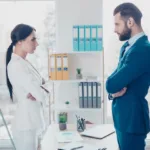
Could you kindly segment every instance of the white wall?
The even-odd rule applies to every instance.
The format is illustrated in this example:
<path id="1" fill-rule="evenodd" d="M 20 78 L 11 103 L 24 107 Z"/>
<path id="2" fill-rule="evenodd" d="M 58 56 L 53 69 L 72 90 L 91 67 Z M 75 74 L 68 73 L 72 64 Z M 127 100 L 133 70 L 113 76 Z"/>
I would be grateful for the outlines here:
<path id="1" fill-rule="evenodd" d="M 56 17 L 57 15 L 56 22 L 57 27 L 56 46 L 56 50 L 59 51 L 72 51 L 72 29 L 73 25 L 85 25 L 98 24 L 102 24 L 102 0 L 56 0 Z"/>

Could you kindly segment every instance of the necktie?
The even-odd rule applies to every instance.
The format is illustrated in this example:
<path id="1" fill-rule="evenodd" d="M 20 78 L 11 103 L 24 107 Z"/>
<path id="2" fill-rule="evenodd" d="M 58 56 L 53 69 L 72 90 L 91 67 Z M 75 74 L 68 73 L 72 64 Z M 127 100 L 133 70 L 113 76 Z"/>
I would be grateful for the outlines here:
<path id="1" fill-rule="evenodd" d="M 126 49 L 126 46 L 127 48 L 129 46 L 129 42 L 128 41 L 122 46 L 121 53 L 120 59 L 121 58 L 122 58 Z"/>

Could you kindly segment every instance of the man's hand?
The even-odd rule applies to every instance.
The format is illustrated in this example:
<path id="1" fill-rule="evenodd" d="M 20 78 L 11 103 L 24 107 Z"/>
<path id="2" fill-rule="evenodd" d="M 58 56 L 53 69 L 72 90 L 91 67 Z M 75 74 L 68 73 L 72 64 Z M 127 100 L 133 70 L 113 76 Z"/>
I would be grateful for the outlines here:
<path id="1" fill-rule="evenodd" d="M 120 91 L 116 93 L 112 94 L 113 99 L 114 98 L 122 96 L 126 93 L 127 88 L 126 87 L 124 88 Z"/>
<path id="2" fill-rule="evenodd" d="M 33 101 L 37 101 L 36 100 L 31 94 L 30 92 L 27 96 L 27 98 Z"/>

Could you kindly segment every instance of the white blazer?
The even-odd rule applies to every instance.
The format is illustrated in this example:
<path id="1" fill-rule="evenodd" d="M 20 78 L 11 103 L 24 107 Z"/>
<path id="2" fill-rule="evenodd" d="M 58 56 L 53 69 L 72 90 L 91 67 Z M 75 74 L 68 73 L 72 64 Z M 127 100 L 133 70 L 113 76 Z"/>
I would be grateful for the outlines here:
<path id="1" fill-rule="evenodd" d="M 44 103 L 45 99 L 44 93 L 42 88 L 40 87 L 42 84 L 42 78 L 29 62 L 21 57 L 13 53 L 10 61 L 7 68 L 8 70 L 8 76 L 11 83 L 13 87 L 13 92 L 16 96 L 18 101 L 16 113 L 14 119 L 12 123 L 12 129 L 13 131 L 18 130 L 16 131 L 26 130 L 39 129 L 44 128 L 45 124 L 44 125 L 44 120 L 42 108 L 42 104 Z M 36 99 L 36 101 L 33 101 L 27 98 L 28 93 L 31 93 Z"/>

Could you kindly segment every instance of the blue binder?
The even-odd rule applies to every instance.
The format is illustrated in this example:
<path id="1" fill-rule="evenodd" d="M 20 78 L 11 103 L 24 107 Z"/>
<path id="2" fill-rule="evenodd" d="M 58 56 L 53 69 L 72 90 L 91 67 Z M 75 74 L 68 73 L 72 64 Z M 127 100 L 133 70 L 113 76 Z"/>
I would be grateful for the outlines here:
<path id="1" fill-rule="evenodd" d="M 79 26 L 75 25 L 77 26 L 73 26 L 73 49 L 74 51 L 78 51 L 79 49 Z"/>
<path id="2" fill-rule="evenodd" d="M 99 83 L 97 83 L 97 108 L 101 108 L 101 84 Z"/>
<path id="3" fill-rule="evenodd" d="M 90 25 L 86 25 L 88 26 L 85 26 L 85 51 L 90 51 L 91 49 L 91 29 Z"/>
<path id="4" fill-rule="evenodd" d="M 79 26 L 79 51 L 84 51 L 85 49 L 85 27 L 83 26 Z"/>
<path id="5" fill-rule="evenodd" d="M 88 83 L 86 82 L 83 83 L 84 91 L 84 108 L 88 108 Z"/>
<path id="6" fill-rule="evenodd" d="M 84 94 L 83 83 L 81 81 L 79 84 L 79 108 L 83 108 L 84 106 Z"/>
<path id="7" fill-rule="evenodd" d="M 97 26 L 96 25 L 92 25 L 91 28 L 91 51 L 97 51 Z"/>
<path id="8" fill-rule="evenodd" d="M 93 82 L 93 108 L 97 108 L 97 83 L 95 82 Z"/>
<path id="9" fill-rule="evenodd" d="M 88 82 L 88 108 L 92 108 L 93 96 L 92 98 L 93 92 L 92 90 L 93 86 L 92 88 L 93 84 L 92 82 Z"/>
<path id="10" fill-rule="evenodd" d="M 103 49 L 103 34 L 102 25 L 98 25 L 97 28 L 97 50 L 99 51 Z"/>

